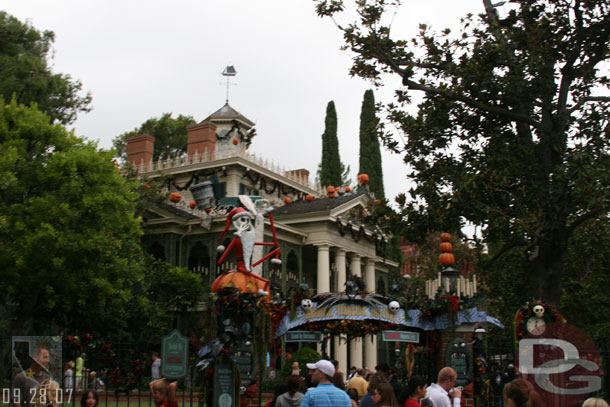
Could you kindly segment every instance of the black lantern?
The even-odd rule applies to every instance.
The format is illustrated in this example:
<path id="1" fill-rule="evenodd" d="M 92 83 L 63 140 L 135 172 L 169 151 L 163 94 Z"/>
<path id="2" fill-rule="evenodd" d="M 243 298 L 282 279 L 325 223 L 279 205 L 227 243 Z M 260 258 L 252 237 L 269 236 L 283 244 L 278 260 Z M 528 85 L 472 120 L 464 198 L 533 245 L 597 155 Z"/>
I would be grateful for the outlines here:
<path id="1" fill-rule="evenodd" d="M 459 274 L 457 270 L 450 265 L 443 268 L 441 273 L 442 281 L 442 287 L 447 294 L 457 294 L 457 282 Z"/>

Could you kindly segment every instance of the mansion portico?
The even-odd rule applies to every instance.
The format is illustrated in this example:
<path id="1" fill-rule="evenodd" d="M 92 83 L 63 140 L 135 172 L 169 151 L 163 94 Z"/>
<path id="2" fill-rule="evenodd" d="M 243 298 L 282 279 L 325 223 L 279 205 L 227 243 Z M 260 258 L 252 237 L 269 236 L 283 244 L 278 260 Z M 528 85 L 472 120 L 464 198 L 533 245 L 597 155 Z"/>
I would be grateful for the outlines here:
<path id="1" fill-rule="evenodd" d="M 388 283 L 388 271 L 400 265 L 384 258 L 384 248 L 387 237 L 376 226 L 364 224 L 357 215 L 367 210 L 374 198 L 364 186 L 354 191 L 344 191 L 336 197 L 329 197 L 324 189 L 313 184 L 306 169 L 285 170 L 263 158 L 252 154 L 247 150 L 254 138 L 253 123 L 227 104 L 199 123 L 188 128 L 186 154 L 168 160 L 153 161 L 154 138 L 147 135 L 134 136 L 128 140 L 128 160 L 136 166 L 141 177 L 166 176 L 168 193 L 176 192 L 180 194 L 180 202 L 164 202 L 148 208 L 144 216 L 145 228 L 144 246 L 149 253 L 176 266 L 186 267 L 203 278 L 204 282 L 211 283 L 221 271 L 216 266 L 220 234 L 225 226 L 226 209 L 237 204 L 237 195 L 257 196 L 269 201 L 274 208 L 273 214 L 281 251 L 281 267 L 272 269 L 266 261 L 254 271 L 269 279 L 275 291 L 287 292 L 305 282 L 318 293 L 345 290 L 345 283 L 350 275 L 361 277 L 366 285 L 367 291 L 385 294 Z M 378 356 L 377 342 L 369 339 L 354 340 L 347 344 L 343 338 L 334 338 L 329 354 L 339 361 L 341 371 L 352 365 L 374 369 Z M 221 207 L 207 212 L 191 207 L 192 197 L 189 186 L 208 180 L 214 184 L 214 194 Z M 229 256 L 222 269 L 234 267 L 236 259 Z M 265 226 L 265 241 L 273 240 L 269 228 Z M 228 232 L 223 243 L 227 247 L 232 235 Z"/>

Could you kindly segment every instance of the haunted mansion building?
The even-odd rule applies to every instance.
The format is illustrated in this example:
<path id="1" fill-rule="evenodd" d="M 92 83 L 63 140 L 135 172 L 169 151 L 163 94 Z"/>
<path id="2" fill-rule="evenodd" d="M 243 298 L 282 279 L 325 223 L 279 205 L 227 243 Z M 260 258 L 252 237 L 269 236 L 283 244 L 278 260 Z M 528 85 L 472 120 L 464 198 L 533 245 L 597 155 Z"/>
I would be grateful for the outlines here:
<path id="1" fill-rule="evenodd" d="M 128 161 L 134 164 L 140 176 L 153 177 L 163 175 L 168 177 L 168 193 L 179 193 L 179 203 L 169 201 L 148 208 L 144 216 L 145 226 L 144 247 L 149 253 L 176 266 L 185 267 L 201 276 L 204 282 L 211 284 L 219 273 L 234 266 L 237 259 L 231 253 L 220 269 L 216 264 L 218 257 L 217 248 L 229 209 L 239 205 L 238 195 L 247 195 L 267 200 L 274 208 L 273 215 L 281 252 L 279 267 L 271 267 L 266 261 L 253 271 L 270 280 L 272 288 L 285 294 L 304 282 L 319 293 L 345 291 L 345 283 L 349 276 L 358 276 L 364 281 L 367 291 L 385 294 L 388 283 L 388 271 L 400 265 L 385 258 L 384 249 L 387 238 L 379 228 L 361 221 L 360 216 L 375 199 L 364 186 L 354 191 L 343 187 L 340 194 L 330 194 L 311 183 L 309 170 L 303 169 L 283 170 L 248 151 L 254 135 L 254 123 L 227 104 L 199 123 L 188 127 L 186 154 L 172 159 L 153 162 L 154 138 L 148 135 L 138 135 L 128 139 Z M 357 339 L 348 343 L 337 336 L 329 346 L 330 356 L 338 360 L 342 371 L 353 365 L 374 369 L 378 359 L 378 347 L 376 341 Z M 201 211 L 195 206 L 190 187 L 208 181 L 214 196 L 214 203 Z M 231 240 L 230 233 L 225 233 L 223 244 L 226 248 Z M 265 241 L 273 240 L 269 228 L 265 227 Z M 384 347 L 380 346 L 379 357 L 386 360 Z"/>

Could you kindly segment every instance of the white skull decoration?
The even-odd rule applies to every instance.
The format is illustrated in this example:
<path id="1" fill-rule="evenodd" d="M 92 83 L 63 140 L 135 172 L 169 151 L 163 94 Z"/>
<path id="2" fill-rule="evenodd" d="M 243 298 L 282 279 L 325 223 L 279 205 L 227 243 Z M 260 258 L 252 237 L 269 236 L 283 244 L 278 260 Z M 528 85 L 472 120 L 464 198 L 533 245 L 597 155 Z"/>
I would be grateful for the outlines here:
<path id="1" fill-rule="evenodd" d="M 400 309 L 400 305 L 399 302 L 394 300 L 390 302 L 388 307 L 391 312 L 396 313 Z"/>
<path id="2" fill-rule="evenodd" d="M 533 311 L 536 316 L 536 317 L 541 318 L 543 317 L 545 310 L 543 306 L 541 305 L 537 305 L 533 307 Z"/>
<path id="3" fill-rule="evenodd" d="M 232 222 L 237 231 L 238 236 L 241 232 L 247 231 L 249 231 L 252 229 L 252 225 L 251 216 L 249 213 L 243 213 L 245 214 L 234 218 Z"/>
<path id="4" fill-rule="evenodd" d="M 312 301 L 309 299 L 304 299 L 301 301 L 301 305 L 303 309 L 308 309 L 312 307 Z"/>

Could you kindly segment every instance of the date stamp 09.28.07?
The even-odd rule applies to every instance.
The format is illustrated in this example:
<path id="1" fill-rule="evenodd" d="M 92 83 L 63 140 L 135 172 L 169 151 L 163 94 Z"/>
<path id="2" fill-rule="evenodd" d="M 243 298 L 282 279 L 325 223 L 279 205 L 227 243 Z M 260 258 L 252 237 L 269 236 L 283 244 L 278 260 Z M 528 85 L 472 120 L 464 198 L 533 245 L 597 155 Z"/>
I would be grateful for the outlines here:
<path id="1" fill-rule="evenodd" d="M 42 388 L 31 388 L 28 394 L 22 394 L 22 389 L 18 388 L 2 388 L 2 404 L 9 404 L 18 405 L 28 404 L 31 406 L 45 406 L 49 404 L 58 405 L 58 404 L 71 403 L 74 389 L 70 388 L 69 389 L 55 388 L 48 389 Z"/>

